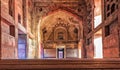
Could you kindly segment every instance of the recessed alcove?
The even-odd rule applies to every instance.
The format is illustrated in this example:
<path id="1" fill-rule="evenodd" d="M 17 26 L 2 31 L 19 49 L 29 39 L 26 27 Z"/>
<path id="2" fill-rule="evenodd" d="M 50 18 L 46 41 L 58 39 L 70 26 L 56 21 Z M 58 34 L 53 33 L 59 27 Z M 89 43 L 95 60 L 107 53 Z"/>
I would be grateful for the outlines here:
<path id="1" fill-rule="evenodd" d="M 0 24 L 0 70 L 37 70 L 91 70 L 119 70 L 120 68 L 120 48 L 119 50 L 120 42 L 120 17 L 119 13 L 120 11 L 119 4 L 119 0 L 0 0 L 0 7 L 1 11 Z"/>

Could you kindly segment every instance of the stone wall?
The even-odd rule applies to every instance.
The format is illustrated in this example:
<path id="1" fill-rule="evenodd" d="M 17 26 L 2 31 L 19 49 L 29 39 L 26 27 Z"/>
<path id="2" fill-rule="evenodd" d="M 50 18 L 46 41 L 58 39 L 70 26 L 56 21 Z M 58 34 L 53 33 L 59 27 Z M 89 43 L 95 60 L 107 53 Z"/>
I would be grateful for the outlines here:
<path id="1" fill-rule="evenodd" d="M 93 47 L 92 43 L 86 47 L 87 57 L 88 58 L 93 58 L 94 56 L 94 45 Z"/>
<path id="2" fill-rule="evenodd" d="M 118 27 L 120 23 L 119 22 L 119 17 L 118 10 L 119 12 L 118 4 L 119 4 L 118 0 L 114 1 L 111 1 L 105 0 L 104 11 L 105 11 L 103 17 L 104 15 L 104 19 L 103 23 L 104 21 L 103 35 L 103 47 L 104 45 L 103 52 L 104 58 L 118 58 L 119 56 L 120 51 L 119 50 L 119 42 L 120 44 L 119 39 L 119 34 L 118 32 L 119 30 L 118 31 L 119 27 Z M 109 26 L 109 33 L 111 33 L 107 36 L 104 35 L 108 32 L 105 31 L 105 27 L 108 26 Z"/>
<path id="3" fill-rule="evenodd" d="M 1 35 L 2 37 L 1 42 L 2 40 L 1 45 L 1 51 L 2 49 L 1 54 L 1 58 L 4 59 L 11 59 L 16 58 L 15 53 L 16 55 L 15 48 L 15 37 L 11 35 L 10 34 L 10 25 L 14 25 L 14 21 L 15 22 L 13 18 L 13 17 L 10 16 L 9 13 L 8 0 L 1 0 L 1 11 L 2 9 L 1 14 Z"/>
<path id="4" fill-rule="evenodd" d="M 28 5 L 28 1 L 32 1 L 30 0 L 25 0 L 23 3 L 23 0 L 12 0 L 10 1 L 13 1 L 12 4 L 9 6 L 9 2 L 10 0 L 1 0 L 1 39 L 2 37 L 1 42 L 2 40 L 1 45 L 1 56 L 2 54 L 1 58 L 4 59 L 17 59 L 18 57 L 18 37 L 19 31 L 17 30 L 20 30 L 20 33 L 24 33 L 25 34 L 29 33 L 30 30 L 29 31 L 25 31 L 27 30 L 27 24 L 32 24 L 30 23 L 29 23 L 30 22 L 31 22 L 31 18 L 27 23 L 27 19 L 29 17 L 26 13 L 27 13 L 29 12 L 27 12 L 29 7 Z M 9 11 L 10 9 L 10 7 L 11 6 L 13 5 L 12 9 L 13 11 L 13 15 L 11 16 Z M 23 16 L 23 13 L 24 13 L 24 15 L 27 15 L 25 16 Z M 31 16 L 30 14 L 32 13 L 29 13 L 29 15 Z M 23 9 L 25 11 L 23 12 Z M 24 21 L 23 19 L 24 17 Z M 29 35 L 31 34 L 27 34 Z M 25 2 L 27 3 L 24 3 Z M 24 5 L 24 8 L 23 7 Z"/>
<path id="5" fill-rule="evenodd" d="M 109 24 L 110 28 L 110 35 L 109 35 L 105 37 L 105 34 L 103 38 L 104 38 L 103 42 L 104 48 L 104 52 L 103 50 L 104 54 L 105 59 L 106 58 L 110 57 L 109 58 L 115 57 L 119 57 L 119 44 L 118 31 L 118 19 L 114 20 L 112 20 L 114 21 Z M 104 28 L 104 31 L 106 34 L 105 30 Z"/>
<path id="6" fill-rule="evenodd" d="M 15 37 L 11 36 L 9 33 L 9 25 L 8 25 L 5 23 L 0 24 L 2 25 L 2 44 L 1 42 L 2 50 L 1 48 L 2 52 L 1 55 L 2 53 L 2 59 L 11 59 L 15 58 L 15 46 L 16 48 L 15 43 Z"/>
<path id="7" fill-rule="evenodd" d="M 120 51 L 119 50 L 119 42 L 120 44 L 119 39 L 119 35 L 118 30 L 119 32 L 119 27 L 118 27 L 120 23 L 119 22 L 119 16 L 118 12 L 120 8 L 117 8 L 117 6 L 119 3 L 118 4 L 117 0 L 112 2 L 108 0 L 105 0 L 105 2 L 103 0 L 102 6 L 105 6 L 101 8 L 103 9 L 102 10 L 105 12 L 102 12 L 102 19 L 103 19 L 101 24 L 99 25 L 95 28 L 89 33 L 88 34 L 86 37 L 87 39 L 83 39 L 85 40 L 89 39 L 89 37 L 94 37 L 94 34 L 101 29 L 102 29 L 102 37 L 103 41 L 102 39 L 103 47 L 103 58 L 118 58 L 119 56 Z M 87 58 L 93 58 L 94 56 L 94 50 L 95 52 L 94 48 L 91 48 L 95 46 L 93 45 L 89 45 L 85 44 L 85 43 L 83 44 L 87 45 L 86 48 L 87 52 L 86 50 L 87 56 Z M 109 6 L 105 4 L 107 3 L 108 4 L 110 4 L 110 11 L 109 10 L 107 11 L 111 13 L 107 16 L 106 12 L 107 10 L 107 6 Z M 109 26 L 109 35 L 107 36 L 104 35 L 108 32 L 105 31 L 105 27 L 108 26 Z M 111 4 L 112 6 L 115 2 L 115 7 L 114 11 L 112 11 L 112 7 Z M 91 24 L 93 24 L 92 26 L 93 28 L 94 23 Z M 94 44 L 94 42 L 90 42 L 93 44 Z M 91 39 L 94 41 L 94 38 Z M 111 10 L 112 12 L 110 12 Z M 108 1 L 110 2 L 107 2 Z"/>

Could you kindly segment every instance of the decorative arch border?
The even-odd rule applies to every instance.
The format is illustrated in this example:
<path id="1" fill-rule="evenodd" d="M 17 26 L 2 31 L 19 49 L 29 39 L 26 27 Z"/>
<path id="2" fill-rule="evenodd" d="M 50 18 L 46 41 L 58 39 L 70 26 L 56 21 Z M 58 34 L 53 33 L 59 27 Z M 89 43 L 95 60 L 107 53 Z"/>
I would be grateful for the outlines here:
<path id="1" fill-rule="evenodd" d="M 60 8 L 56 9 L 47 13 L 47 14 L 42 17 L 43 20 L 45 17 L 46 17 L 59 11 L 62 11 L 71 15 L 72 16 L 73 16 L 78 20 L 83 20 L 83 16 L 79 15 L 78 16 L 76 12 L 75 14 L 75 11 L 70 10 L 72 9 L 63 8 Z M 74 13 L 73 14 L 73 12 L 74 12 Z"/>

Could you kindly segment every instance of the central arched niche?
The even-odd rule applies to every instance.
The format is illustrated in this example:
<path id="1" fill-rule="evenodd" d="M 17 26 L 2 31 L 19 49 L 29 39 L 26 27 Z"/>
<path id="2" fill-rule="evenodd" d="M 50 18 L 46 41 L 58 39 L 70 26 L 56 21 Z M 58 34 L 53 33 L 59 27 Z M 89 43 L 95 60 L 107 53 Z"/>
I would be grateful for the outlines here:
<path id="1" fill-rule="evenodd" d="M 64 49 L 62 50 L 63 52 L 64 58 L 81 58 L 81 53 L 82 41 L 83 33 L 82 18 L 80 18 L 77 16 L 67 11 L 59 9 L 60 10 L 57 10 L 51 13 L 47 16 L 41 19 L 40 25 L 40 29 L 41 33 L 40 35 L 42 44 L 43 44 L 42 49 L 43 47 L 44 57 L 45 58 L 58 58 L 59 52 L 60 49 Z M 61 46 L 59 45 L 64 46 L 63 48 L 59 47 Z"/>
<path id="2" fill-rule="evenodd" d="M 53 36 L 54 40 L 55 41 L 62 42 L 63 41 L 67 41 L 67 37 L 68 33 L 67 35 L 67 29 L 61 26 L 57 26 L 59 27 L 53 28 L 54 30 L 54 38 Z"/>

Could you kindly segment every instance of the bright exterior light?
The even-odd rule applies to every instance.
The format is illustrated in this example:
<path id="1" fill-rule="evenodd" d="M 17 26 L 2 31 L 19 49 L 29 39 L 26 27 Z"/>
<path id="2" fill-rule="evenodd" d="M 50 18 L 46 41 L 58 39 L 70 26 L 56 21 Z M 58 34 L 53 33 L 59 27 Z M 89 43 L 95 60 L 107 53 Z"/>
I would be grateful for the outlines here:
<path id="1" fill-rule="evenodd" d="M 94 58 L 103 58 L 103 53 L 101 52 L 103 52 L 102 48 L 103 50 L 102 45 L 102 37 L 100 37 L 95 39 L 94 40 Z"/>
<path id="2" fill-rule="evenodd" d="M 102 20 L 102 16 L 100 14 L 99 16 L 95 16 L 94 20 L 95 18 L 94 23 L 94 28 L 96 28 L 100 23 L 101 25 Z"/>
<path id="3" fill-rule="evenodd" d="M 100 23 L 101 25 L 102 19 L 102 11 L 101 4 L 101 0 L 95 0 L 95 4 L 94 15 L 94 28 L 96 28 Z"/>

